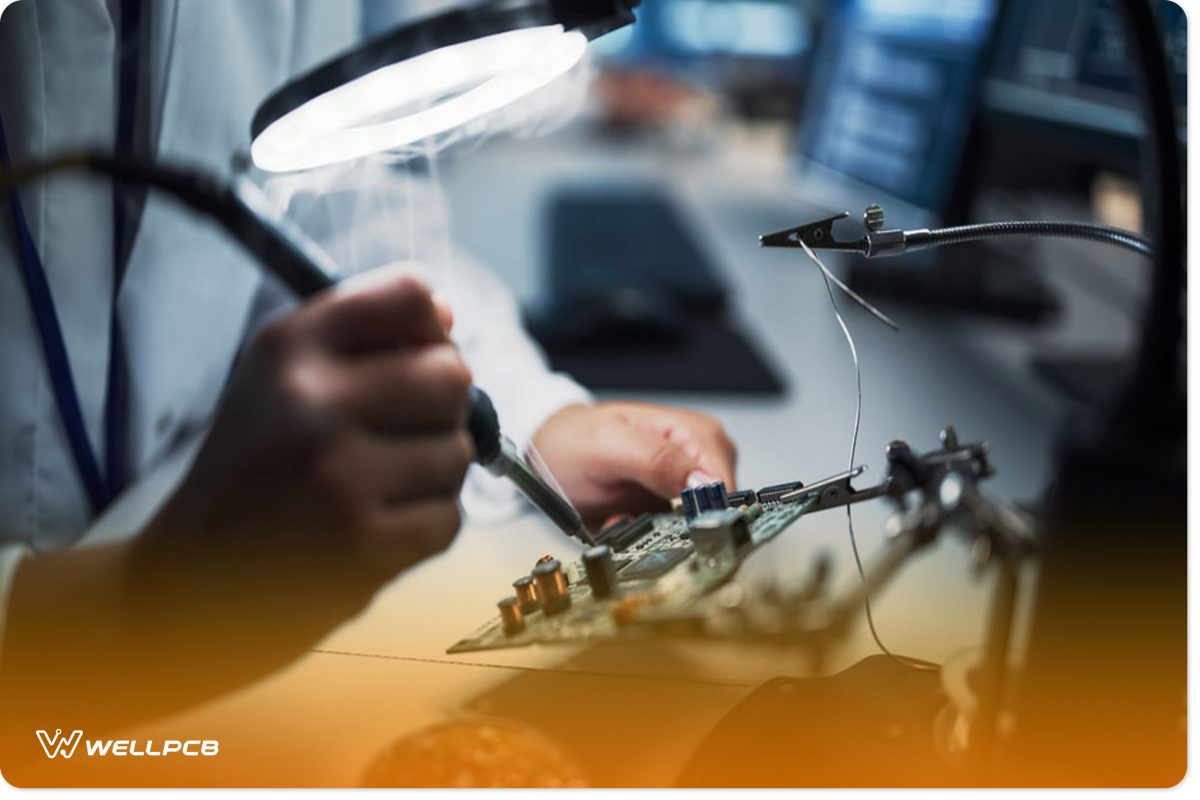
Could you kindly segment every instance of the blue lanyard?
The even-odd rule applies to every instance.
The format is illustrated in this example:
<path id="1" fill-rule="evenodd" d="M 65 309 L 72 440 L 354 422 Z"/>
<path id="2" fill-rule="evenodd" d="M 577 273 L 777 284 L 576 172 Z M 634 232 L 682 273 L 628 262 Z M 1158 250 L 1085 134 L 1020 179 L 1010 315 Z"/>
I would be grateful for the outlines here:
<path id="1" fill-rule="evenodd" d="M 127 379 L 122 332 L 117 309 L 118 292 L 124 270 L 122 258 L 127 224 L 124 199 L 114 183 L 113 196 L 114 228 L 112 297 L 109 329 L 110 339 L 104 418 L 105 467 L 103 472 L 87 433 L 59 319 L 41 257 L 34 243 L 17 189 L 10 189 L 10 205 L 15 226 L 24 286 L 35 320 L 54 395 L 78 472 L 87 492 L 94 514 L 102 513 L 125 486 L 125 433 L 127 406 Z M 118 64 L 119 88 L 116 138 L 118 150 L 127 152 L 131 149 L 138 66 L 137 49 L 141 5 L 135 0 L 122 0 Z M 0 118 L 0 159 L 6 168 L 12 166 L 2 118 Z"/>

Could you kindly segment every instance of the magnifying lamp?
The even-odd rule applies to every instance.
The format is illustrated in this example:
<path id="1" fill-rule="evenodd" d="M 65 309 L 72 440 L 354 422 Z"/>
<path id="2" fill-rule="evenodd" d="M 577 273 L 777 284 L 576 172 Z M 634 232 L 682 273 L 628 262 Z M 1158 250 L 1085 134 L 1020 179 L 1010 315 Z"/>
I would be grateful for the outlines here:
<path id="1" fill-rule="evenodd" d="M 370 40 L 281 87 L 262 103 L 252 121 L 251 159 L 258 168 L 271 172 L 302 170 L 340 162 L 408 145 L 449 131 L 519 100 L 567 72 L 582 59 L 588 40 L 635 21 L 632 12 L 641 0 L 495 0 L 421 19 Z"/>

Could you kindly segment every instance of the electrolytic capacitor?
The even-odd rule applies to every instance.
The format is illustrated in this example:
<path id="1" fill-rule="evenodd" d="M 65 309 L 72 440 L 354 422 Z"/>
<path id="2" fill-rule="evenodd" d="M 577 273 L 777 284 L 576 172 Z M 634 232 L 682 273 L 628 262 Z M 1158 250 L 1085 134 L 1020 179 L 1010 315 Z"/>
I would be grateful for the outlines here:
<path id="1" fill-rule="evenodd" d="M 536 586 L 531 576 L 526 575 L 519 578 L 512 584 L 520 611 L 524 614 L 528 614 L 538 609 L 540 604 Z"/>
<path id="2" fill-rule="evenodd" d="M 703 485 L 703 489 L 706 496 L 706 508 L 710 510 L 719 510 L 728 507 L 728 496 L 724 482 L 716 482 Z"/>
<path id="3" fill-rule="evenodd" d="M 522 631 L 525 627 L 524 616 L 515 597 L 509 596 L 498 602 L 498 606 L 503 629 L 505 634 L 510 636 Z"/>
<path id="4" fill-rule="evenodd" d="M 618 586 L 615 565 L 611 549 L 605 544 L 588 549 L 582 556 L 582 560 L 586 573 L 588 582 L 594 597 L 598 600 L 608 598 L 616 592 Z"/>
<path id="5" fill-rule="evenodd" d="M 682 490 L 680 496 L 681 508 L 686 518 L 689 520 L 693 519 L 699 512 L 697 501 L 697 496 L 694 488 L 689 487 Z"/>
<path id="6" fill-rule="evenodd" d="M 567 583 L 562 571 L 561 564 L 556 558 L 536 564 L 532 574 L 544 614 L 553 615 L 566 610 L 571 604 L 570 596 L 567 591 Z"/>

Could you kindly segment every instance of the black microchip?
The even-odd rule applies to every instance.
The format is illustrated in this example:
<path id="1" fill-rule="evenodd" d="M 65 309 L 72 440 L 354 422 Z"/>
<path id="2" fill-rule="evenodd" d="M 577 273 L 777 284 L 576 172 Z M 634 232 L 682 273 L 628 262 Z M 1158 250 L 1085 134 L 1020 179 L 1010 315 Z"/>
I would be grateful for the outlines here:
<path id="1" fill-rule="evenodd" d="M 627 549 L 649 533 L 654 530 L 654 514 L 644 513 L 635 520 L 625 523 L 620 523 L 605 529 L 597 536 L 598 543 L 609 545 L 615 553 Z"/>
<path id="2" fill-rule="evenodd" d="M 664 575 L 691 553 L 690 548 L 671 548 L 667 549 L 650 551 L 620 571 L 618 576 L 621 581 L 652 579 Z"/>
<path id="3" fill-rule="evenodd" d="M 759 502 L 765 504 L 779 501 L 782 496 L 798 489 L 803 488 L 803 483 L 799 481 L 794 481 L 789 483 L 779 484 L 759 489 L 757 493 L 757 498 Z"/>
<path id="4" fill-rule="evenodd" d="M 759 500 L 754 490 L 749 489 L 740 491 L 728 493 L 727 498 L 727 505 L 731 508 L 737 508 L 743 505 L 750 506 Z"/>

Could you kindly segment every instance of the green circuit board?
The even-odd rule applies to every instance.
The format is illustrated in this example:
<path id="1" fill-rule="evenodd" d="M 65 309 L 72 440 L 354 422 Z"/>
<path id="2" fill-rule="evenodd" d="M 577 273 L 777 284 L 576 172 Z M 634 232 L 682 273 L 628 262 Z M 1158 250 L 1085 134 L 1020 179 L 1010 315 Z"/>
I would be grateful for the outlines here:
<path id="1" fill-rule="evenodd" d="M 730 580 L 746 557 L 795 523 L 816 504 L 813 500 L 793 503 L 774 502 L 724 513 L 741 514 L 749 536 L 725 559 L 714 559 L 696 549 L 693 536 L 695 521 L 678 514 L 646 515 L 608 540 L 613 546 L 618 589 L 611 597 L 596 600 L 587 580 L 582 562 L 564 563 L 562 570 L 568 585 L 569 607 L 550 616 L 539 609 L 522 615 L 523 628 L 507 633 L 498 615 L 447 649 L 449 653 L 523 647 L 535 644 L 574 643 L 653 636 L 666 625 L 704 618 L 714 609 L 716 590 Z"/>

